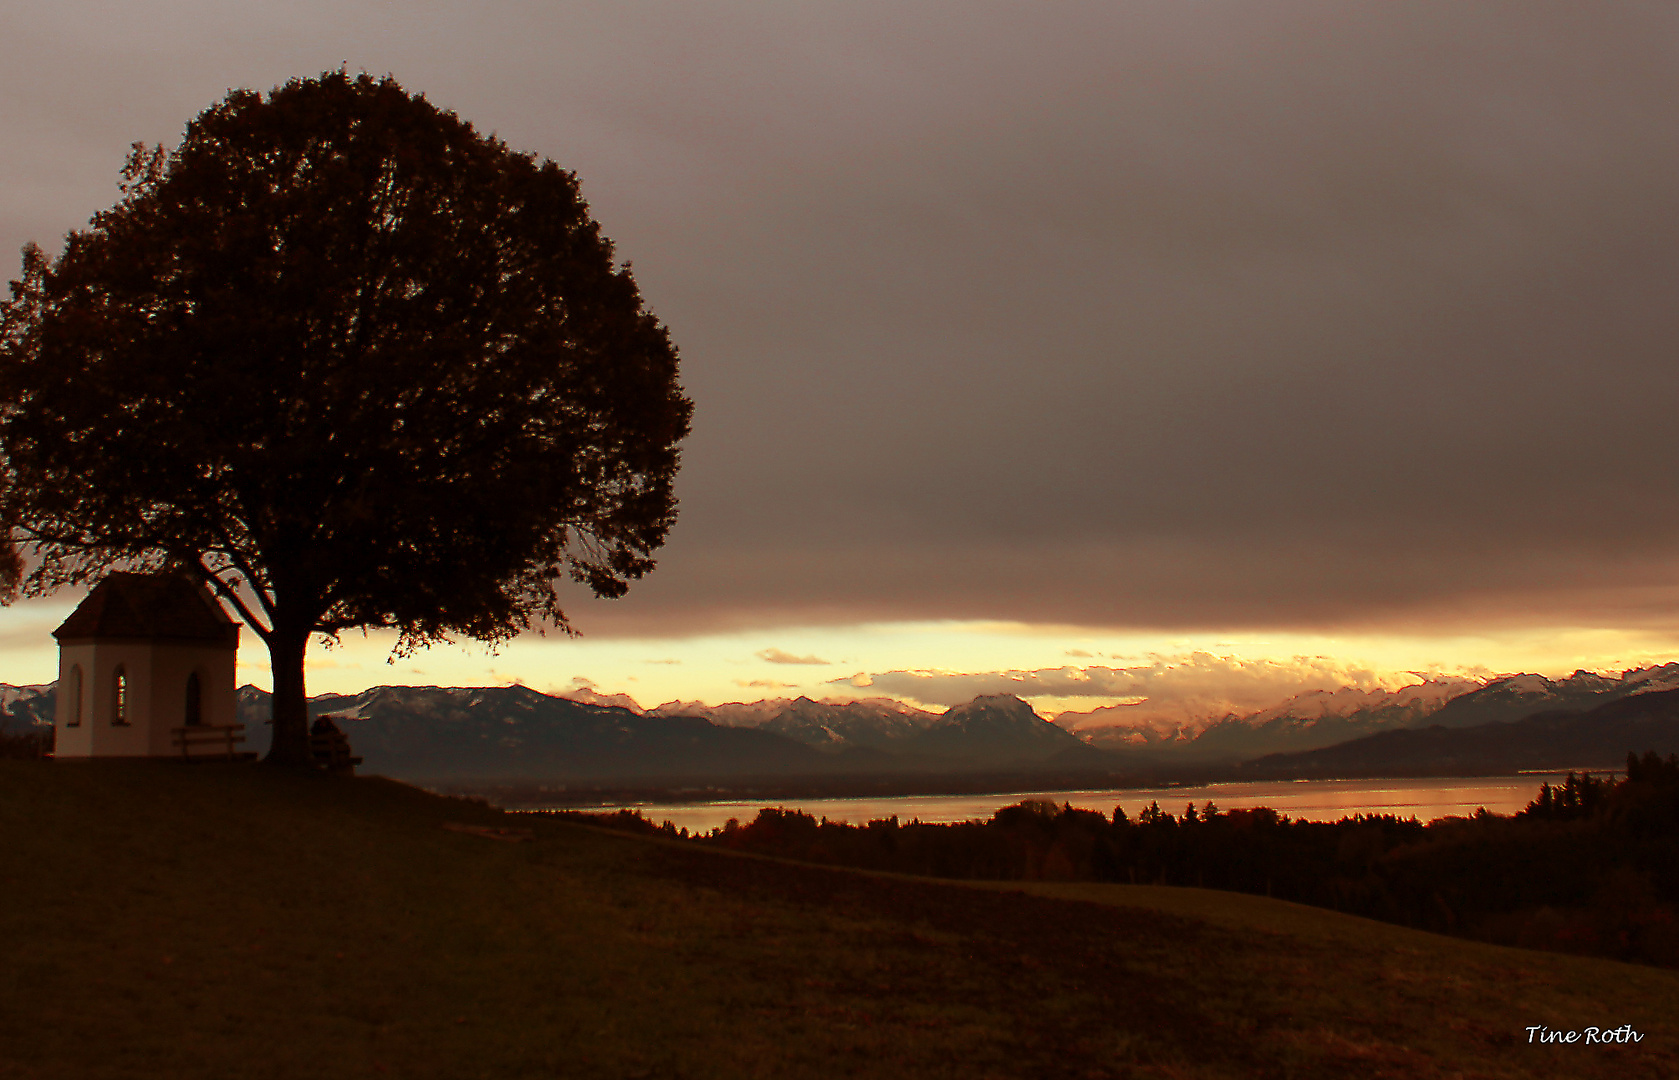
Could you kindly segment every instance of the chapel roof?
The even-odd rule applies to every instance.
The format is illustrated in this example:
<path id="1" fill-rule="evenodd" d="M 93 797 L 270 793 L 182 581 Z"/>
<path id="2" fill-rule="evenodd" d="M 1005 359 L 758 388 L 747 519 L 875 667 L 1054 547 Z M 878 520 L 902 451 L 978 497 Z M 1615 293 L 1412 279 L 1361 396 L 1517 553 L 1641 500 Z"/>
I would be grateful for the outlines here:
<path id="1" fill-rule="evenodd" d="M 239 624 L 233 621 L 203 587 L 182 575 L 115 572 L 101 581 L 53 634 L 58 640 L 111 638 L 201 641 L 237 645 Z"/>

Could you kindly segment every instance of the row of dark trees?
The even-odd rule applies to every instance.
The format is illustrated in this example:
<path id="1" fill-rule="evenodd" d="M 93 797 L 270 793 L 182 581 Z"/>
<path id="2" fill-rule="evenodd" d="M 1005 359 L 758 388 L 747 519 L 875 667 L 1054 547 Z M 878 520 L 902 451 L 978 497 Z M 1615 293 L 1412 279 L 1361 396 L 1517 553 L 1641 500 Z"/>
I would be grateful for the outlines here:
<path id="1" fill-rule="evenodd" d="M 1630 756 L 1624 780 L 1573 774 L 1515 815 L 1477 814 L 1427 823 L 1390 816 L 1355 815 L 1336 822 L 1296 821 L 1264 808 L 1222 811 L 1210 803 L 1175 815 L 1154 805 L 1133 819 L 1032 800 L 1004 808 L 982 823 L 932 824 L 888 818 L 857 826 L 817 819 L 795 810 L 765 808 L 746 825 L 734 821 L 694 840 L 731 849 L 813 862 L 948 878 L 1088 881 L 1193 886 L 1261 894 L 1427 929 L 1508 943 L 1679 966 L 1679 757 Z M 685 836 L 667 824 L 661 829 L 627 811 L 604 820 L 619 827 Z"/>
<path id="2" fill-rule="evenodd" d="M 46 731 L 32 730 L 0 730 L 0 759 L 22 759 L 37 760 L 45 757 L 52 747 L 52 733 L 50 729 Z"/>

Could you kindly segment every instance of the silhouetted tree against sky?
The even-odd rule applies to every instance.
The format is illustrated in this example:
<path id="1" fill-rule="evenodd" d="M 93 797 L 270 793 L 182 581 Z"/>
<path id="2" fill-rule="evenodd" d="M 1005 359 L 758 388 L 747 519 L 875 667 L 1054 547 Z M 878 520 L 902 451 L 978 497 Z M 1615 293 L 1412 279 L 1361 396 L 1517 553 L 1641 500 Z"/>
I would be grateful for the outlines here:
<path id="1" fill-rule="evenodd" d="M 397 628 L 399 651 L 462 636 L 494 644 L 543 624 L 569 629 L 555 587 L 565 575 L 608 597 L 648 571 L 676 516 L 673 480 L 692 408 L 678 384 L 676 350 L 589 214 L 573 173 L 510 148 L 387 79 L 338 72 L 289 83 L 266 96 L 240 89 L 196 118 L 175 150 L 134 146 L 118 203 L 70 236 L 56 261 L 32 245 L 4 310 L 0 355 L 6 520 L 33 563 L 23 589 L 32 595 L 95 579 L 114 566 L 181 567 L 210 585 L 267 644 L 273 665 L 274 761 L 307 761 L 304 661 L 310 635 L 364 627 Z"/>

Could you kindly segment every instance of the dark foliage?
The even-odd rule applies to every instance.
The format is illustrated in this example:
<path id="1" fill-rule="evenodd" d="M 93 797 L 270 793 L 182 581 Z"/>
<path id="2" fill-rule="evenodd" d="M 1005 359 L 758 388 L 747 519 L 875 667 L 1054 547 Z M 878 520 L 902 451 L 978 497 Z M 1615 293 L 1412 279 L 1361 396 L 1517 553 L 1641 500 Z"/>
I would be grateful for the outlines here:
<path id="1" fill-rule="evenodd" d="M 119 203 L 70 237 L 56 262 L 31 246 L 3 313 L 0 360 L 7 524 L 41 559 L 25 588 L 34 594 L 96 578 L 116 566 L 176 567 L 211 585 L 267 643 L 275 670 L 275 759 L 306 758 L 303 662 L 309 636 L 357 627 L 396 627 L 402 650 L 460 635 L 497 643 L 537 623 L 566 628 L 555 585 L 565 575 L 608 597 L 648 570 L 676 515 L 672 481 L 691 408 L 678 385 L 676 351 L 589 214 L 572 173 L 506 146 L 393 82 L 337 72 L 259 93 L 237 90 L 193 121 L 177 149 L 134 147 Z"/>
<path id="2" fill-rule="evenodd" d="M 1551 788 L 1550 784 L 1540 784 L 1540 797 L 1532 801 L 1518 816 L 1549 821 L 1576 821 L 1588 818 L 1602 809 L 1614 784 L 1589 773 L 1570 773 L 1560 788 Z"/>
<path id="3" fill-rule="evenodd" d="M 1578 820 L 1588 818 L 1599 812 L 1607 802 L 1613 787 L 1611 781 L 1586 774 L 1570 772 L 1562 786 L 1554 789 L 1547 783 L 1542 784 L 1539 796 L 1518 816 L 1547 820 Z"/>
<path id="4" fill-rule="evenodd" d="M 1153 804 L 1132 821 L 1118 808 L 1113 817 L 1033 800 L 998 810 L 989 821 L 939 825 L 883 819 L 856 826 L 828 822 L 794 810 L 765 807 L 751 823 L 732 822 L 698 839 L 742 851 L 878 870 L 951 878 L 1086 881 L 1196 886 L 1262 894 L 1431 930 L 1535 947 L 1588 953 L 1679 966 L 1679 757 L 1650 754 L 1629 760 L 1628 778 L 1620 782 L 1576 774 L 1513 817 L 1479 811 L 1471 818 L 1447 818 L 1427 824 L 1388 816 L 1352 816 L 1333 823 L 1292 820 L 1265 808 L 1223 812 L 1210 803 L 1175 816 Z M 633 831 L 686 836 L 667 824 L 660 828 L 630 810 L 599 821 Z"/>
<path id="5" fill-rule="evenodd" d="M 52 752 L 55 732 L 50 728 L 32 730 L 0 730 L 0 758 L 13 759 L 42 759 Z"/>

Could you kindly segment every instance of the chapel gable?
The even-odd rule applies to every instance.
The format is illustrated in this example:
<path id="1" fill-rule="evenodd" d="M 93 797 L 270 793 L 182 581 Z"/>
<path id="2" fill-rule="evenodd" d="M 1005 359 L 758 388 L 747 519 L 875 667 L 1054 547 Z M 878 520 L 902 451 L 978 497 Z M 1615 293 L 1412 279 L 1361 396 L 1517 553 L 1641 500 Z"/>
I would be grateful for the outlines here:
<path id="1" fill-rule="evenodd" d="M 55 714 L 55 754 L 56 758 L 198 756 L 197 751 L 215 749 L 217 732 L 226 732 L 225 753 L 232 757 L 238 729 L 235 673 L 240 624 L 231 619 L 204 586 L 180 574 L 113 573 L 98 584 L 54 633 L 60 647 L 59 693 Z"/>

